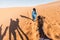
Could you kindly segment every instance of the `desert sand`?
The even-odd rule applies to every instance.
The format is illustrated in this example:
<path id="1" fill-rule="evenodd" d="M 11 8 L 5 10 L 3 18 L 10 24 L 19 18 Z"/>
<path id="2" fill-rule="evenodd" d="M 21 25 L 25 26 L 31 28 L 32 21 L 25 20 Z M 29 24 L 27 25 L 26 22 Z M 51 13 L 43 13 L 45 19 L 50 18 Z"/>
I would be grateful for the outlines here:
<path id="1" fill-rule="evenodd" d="M 32 10 L 33 8 L 36 8 L 38 14 L 37 16 L 39 15 L 45 17 L 45 19 L 44 19 L 44 26 L 43 27 L 44 32 L 46 34 L 46 36 L 54 40 L 60 40 L 60 1 L 54 2 L 53 3 L 44 4 L 44 5 L 33 6 L 33 7 L 15 7 L 13 8 L 13 7 L 12 8 L 0 8 L 0 25 L 2 25 L 1 29 L 2 28 L 2 30 L 1 30 L 2 32 L 1 32 L 2 36 L 6 28 L 5 28 L 10 26 L 10 20 L 12 18 L 13 20 L 16 20 L 18 18 L 19 19 L 19 26 L 20 26 L 20 28 L 23 30 L 23 32 L 27 35 L 28 38 L 29 38 L 29 40 L 39 40 L 39 31 L 37 30 L 39 28 L 37 27 L 38 24 L 36 19 L 36 22 L 34 22 L 31 20 L 32 18 L 31 14 L 32 14 Z M 3 40 L 9 40 L 9 28 L 8 29 L 5 36 L 3 37 Z M 17 40 L 21 40 L 21 38 L 18 33 L 17 30 L 15 30 L 16 31 L 16 37 L 17 37 Z M 23 36 L 24 40 L 26 40 L 26 37 L 23 35 L 21 31 L 22 36 Z M 25 18 L 20 16 L 21 15 L 26 17 L 28 17 L 28 18 Z M 14 40 L 13 35 L 13 34 L 11 39 Z M 31 18 L 29 19 L 29 18 Z"/>

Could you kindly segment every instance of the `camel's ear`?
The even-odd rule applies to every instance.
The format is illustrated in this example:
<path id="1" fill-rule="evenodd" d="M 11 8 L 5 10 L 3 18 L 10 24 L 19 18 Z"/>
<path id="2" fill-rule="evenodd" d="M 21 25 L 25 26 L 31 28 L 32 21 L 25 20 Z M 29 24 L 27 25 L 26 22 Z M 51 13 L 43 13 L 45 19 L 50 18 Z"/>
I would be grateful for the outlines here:
<path id="1" fill-rule="evenodd" d="M 43 17 L 44 19 L 46 18 L 44 17 Z"/>
<path id="2" fill-rule="evenodd" d="M 46 19 L 44 18 L 46 17 L 42 16 L 43 19 Z"/>

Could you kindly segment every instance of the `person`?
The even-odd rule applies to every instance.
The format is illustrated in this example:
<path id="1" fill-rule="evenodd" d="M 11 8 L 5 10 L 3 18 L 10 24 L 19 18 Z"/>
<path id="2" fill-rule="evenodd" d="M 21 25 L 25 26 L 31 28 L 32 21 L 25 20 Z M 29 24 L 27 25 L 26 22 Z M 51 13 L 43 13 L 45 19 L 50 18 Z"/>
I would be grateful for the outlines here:
<path id="1" fill-rule="evenodd" d="M 32 16 L 33 21 L 36 21 L 37 13 L 36 14 L 36 9 L 34 8 L 33 7 Z"/>

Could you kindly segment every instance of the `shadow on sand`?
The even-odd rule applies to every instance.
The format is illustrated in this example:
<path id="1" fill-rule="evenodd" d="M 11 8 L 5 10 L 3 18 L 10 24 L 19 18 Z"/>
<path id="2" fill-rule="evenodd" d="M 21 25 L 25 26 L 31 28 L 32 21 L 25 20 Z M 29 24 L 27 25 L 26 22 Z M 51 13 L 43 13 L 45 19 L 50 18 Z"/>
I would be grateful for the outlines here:
<path id="1" fill-rule="evenodd" d="M 38 29 L 39 27 L 38 31 L 39 29 L 40 38 L 47 39 L 52 40 L 49 38 L 44 34 L 43 27 L 45 17 L 38 16 Z M 39 39 L 41 40 L 43 39 Z"/>
<path id="2" fill-rule="evenodd" d="M 29 19 L 33 21 L 32 19 L 26 16 L 22 15 L 19 15 L 23 18 Z"/>
<path id="3" fill-rule="evenodd" d="M 17 37 L 16 34 L 15 30 L 17 30 L 17 32 L 18 32 L 21 39 L 24 40 L 23 37 L 20 32 L 21 31 L 24 36 L 25 36 L 27 40 L 29 40 L 29 38 L 27 36 L 20 27 L 19 24 L 19 19 L 17 17 L 16 21 L 11 19 L 10 20 L 9 32 L 9 40 L 11 40 L 11 33 L 13 35 L 14 39 L 14 40 L 18 40 L 15 38 Z"/>
<path id="4" fill-rule="evenodd" d="M 4 40 L 3 39 L 6 34 L 8 28 L 7 26 L 3 34 L 1 34 L 2 32 L 2 24 L 0 27 L 0 40 Z"/>

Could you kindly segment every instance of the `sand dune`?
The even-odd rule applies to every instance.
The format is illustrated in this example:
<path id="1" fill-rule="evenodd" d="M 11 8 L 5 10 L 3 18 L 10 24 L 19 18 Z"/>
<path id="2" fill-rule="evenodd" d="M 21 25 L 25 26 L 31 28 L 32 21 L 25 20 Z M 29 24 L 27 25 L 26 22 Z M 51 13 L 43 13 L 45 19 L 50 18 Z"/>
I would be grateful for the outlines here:
<path id="1" fill-rule="evenodd" d="M 13 8 L 0 8 L 0 26 L 2 23 L 2 35 L 7 25 L 9 28 L 10 22 L 11 17 L 13 20 L 17 20 L 15 19 L 18 18 L 20 22 L 19 23 L 20 28 L 24 31 L 24 33 L 28 36 L 29 40 L 38 40 L 39 38 L 39 32 L 35 30 L 37 30 L 38 29 L 37 24 L 38 24 L 36 20 L 36 22 L 34 22 L 31 20 L 33 18 L 31 16 L 32 8 L 34 7 L 17 7 Z M 60 15 L 60 0 L 59 2 L 55 2 L 47 4 L 35 6 L 35 7 L 37 11 L 38 15 L 44 16 L 45 17 L 44 21 L 44 25 L 43 29 L 46 35 L 50 38 L 54 40 L 60 40 L 60 35 L 59 37 L 60 33 L 60 30 L 59 32 L 60 28 L 60 17 L 59 19 Z M 9 30 L 8 30 L 5 37 L 4 36 L 3 40 L 8 40 L 9 38 Z M 21 40 L 21 39 L 18 34 L 17 30 L 16 29 L 17 40 Z M 25 16 L 29 18 L 25 18 L 24 18 L 19 15 L 21 15 Z M 12 35 L 12 40 L 14 39 Z M 25 40 L 27 39 L 23 36 Z M 31 18 L 31 19 L 27 19 L 30 18 Z M 22 33 L 21 32 L 21 34 L 22 34 Z"/>

